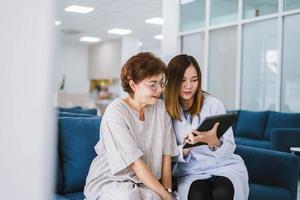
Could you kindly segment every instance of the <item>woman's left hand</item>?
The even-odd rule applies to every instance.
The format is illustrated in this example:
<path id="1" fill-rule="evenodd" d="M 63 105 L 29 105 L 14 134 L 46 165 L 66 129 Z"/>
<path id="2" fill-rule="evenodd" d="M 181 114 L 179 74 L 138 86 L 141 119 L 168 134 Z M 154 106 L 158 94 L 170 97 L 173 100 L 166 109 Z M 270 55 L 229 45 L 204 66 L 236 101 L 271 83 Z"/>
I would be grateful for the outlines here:
<path id="1" fill-rule="evenodd" d="M 212 129 L 208 131 L 201 131 L 193 130 L 192 133 L 195 136 L 190 138 L 191 140 L 192 138 L 193 143 L 198 142 L 202 142 L 206 143 L 211 147 L 215 147 L 220 145 L 220 142 L 217 136 L 217 129 L 219 125 L 219 123 L 215 123 Z"/>

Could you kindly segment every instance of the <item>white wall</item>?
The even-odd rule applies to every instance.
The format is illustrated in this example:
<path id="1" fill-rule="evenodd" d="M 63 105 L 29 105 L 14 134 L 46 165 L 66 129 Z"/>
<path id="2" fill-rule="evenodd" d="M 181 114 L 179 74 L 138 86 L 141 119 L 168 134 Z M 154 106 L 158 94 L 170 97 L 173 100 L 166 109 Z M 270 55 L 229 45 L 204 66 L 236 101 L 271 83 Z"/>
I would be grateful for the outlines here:
<path id="1" fill-rule="evenodd" d="M 157 57 L 161 58 L 162 60 L 161 48 L 151 48 L 149 49 L 141 49 L 140 52 L 150 52 L 156 56 Z"/>
<path id="2" fill-rule="evenodd" d="M 53 162 L 55 149 L 54 116 L 52 112 L 52 100 L 51 93 L 52 89 L 53 47 L 54 42 L 53 27 L 54 1 L 50 0 L 37 1 L 33 0 L 22 1 L 16 0 L 1 0 L 0 13 L 0 24 L 1 28 L 0 37 L 0 92 L 1 94 L 0 103 L 0 190 L 1 200 L 18 200 L 22 199 L 39 200 L 52 200 L 53 179 L 55 176 L 53 172 L 54 166 Z"/>
<path id="3" fill-rule="evenodd" d="M 63 75 L 65 75 L 65 84 L 64 91 L 70 93 L 76 93 L 76 94 L 89 92 L 88 66 L 88 45 L 73 44 L 69 44 L 63 43 L 58 50 L 59 52 L 59 56 L 58 69 L 56 69 L 55 82 L 55 89 L 58 90 L 62 80 Z"/>
<path id="4" fill-rule="evenodd" d="M 89 49 L 89 58 L 88 56 L 89 64 L 89 78 L 92 79 L 105 79 L 118 78 L 120 73 L 119 73 L 121 69 L 121 41 L 119 38 L 118 40 L 114 40 L 103 42 L 99 44 L 90 46 Z"/>

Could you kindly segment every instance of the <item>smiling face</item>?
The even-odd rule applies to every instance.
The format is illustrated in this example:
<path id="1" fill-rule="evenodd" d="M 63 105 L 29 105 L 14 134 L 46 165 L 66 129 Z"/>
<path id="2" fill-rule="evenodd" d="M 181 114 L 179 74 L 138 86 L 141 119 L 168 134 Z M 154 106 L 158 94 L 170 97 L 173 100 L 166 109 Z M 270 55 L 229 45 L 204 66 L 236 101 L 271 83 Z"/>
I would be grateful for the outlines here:
<path id="1" fill-rule="evenodd" d="M 194 66 L 192 65 L 190 65 L 185 71 L 181 86 L 180 93 L 179 92 L 180 98 L 183 102 L 187 102 L 192 103 L 194 98 L 194 96 L 197 91 L 199 82 L 197 72 Z"/>
<path id="2" fill-rule="evenodd" d="M 164 89 L 165 79 L 165 77 L 163 73 L 161 73 L 161 74 L 147 78 L 143 80 L 139 83 L 138 84 L 132 83 L 131 86 L 134 91 L 134 99 L 137 101 L 141 104 L 148 105 L 152 105 L 156 104 L 160 96 Z"/>

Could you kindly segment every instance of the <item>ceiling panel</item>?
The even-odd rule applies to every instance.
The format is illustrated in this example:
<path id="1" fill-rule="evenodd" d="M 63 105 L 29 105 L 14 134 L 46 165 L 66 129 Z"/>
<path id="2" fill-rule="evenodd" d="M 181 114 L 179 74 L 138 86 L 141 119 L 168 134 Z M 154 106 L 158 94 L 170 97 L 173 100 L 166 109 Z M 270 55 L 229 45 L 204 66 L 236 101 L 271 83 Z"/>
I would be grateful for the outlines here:
<path id="1" fill-rule="evenodd" d="M 151 17 L 161 16 L 161 7 L 162 3 L 161 0 L 88 0 L 63 0 L 59 8 L 57 19 L 62 20 L 62 25 L 55 27 L 62 32 L 62 38 L 63 42 L 72 43 L 79 43 L 79 38 L 84 35 L 92 35 L 101 37 L 102 41 L 119 38 L 121 37 L 106 33 L 108 29 L 117 27 L 122 28 L 128 28 L 133 30 L 131 35 L 140 39 L 143 44 L 142 49 L 155 48 L 160 48 L 160 41 L 153 39 L 153 36 L 157 34 L 161 34 L 161 26 L 144 23 L 144 20 Z M 76 4 L 95 7 L 95 11 L 84 15 L 64 12 L 64 7 L 74 4 Z M 75 34 L 77 31 L 81 33 Z"/>

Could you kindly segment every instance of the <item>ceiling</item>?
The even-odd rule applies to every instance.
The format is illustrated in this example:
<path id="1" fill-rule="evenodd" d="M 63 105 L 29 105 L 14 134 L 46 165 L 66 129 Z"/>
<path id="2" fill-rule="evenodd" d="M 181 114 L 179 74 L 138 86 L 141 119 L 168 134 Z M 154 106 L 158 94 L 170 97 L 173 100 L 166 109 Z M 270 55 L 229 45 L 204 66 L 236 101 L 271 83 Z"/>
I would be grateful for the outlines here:
<path id="1" fill-rule="evenodd" d="M 161 26 L 152 24 L 147 24 L 143 21 L 148 18 L 157 17 L 161 17 L 161 10 L 162 0 L 62 0 L 60 5 L 58 7 L 57 16 L 56 20 L 60 20 L 62 24 L 56 27 L 61 31 L 63 43 L 79 43 L 79 37 L 88 35 L 100 37 L 102 41 L 121 38 L 121 36 L 109 34 L 108 35 L 107 30 L 113 28 L 123 28 L 132 30 L 131 36 L 136 37 L 143 43 L 142 50 L 145 49 L 160 48 L 160 41 L 153 38 L 154 35 L 161 34 Z M 87 14 L 80 14 L 64 12 L 64 8 L 73 4 L 95 7 L 94 11 Z"/>

